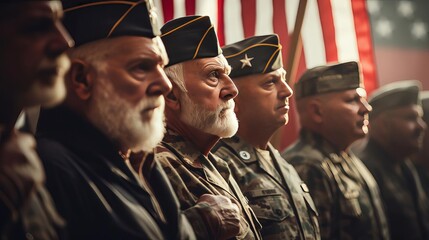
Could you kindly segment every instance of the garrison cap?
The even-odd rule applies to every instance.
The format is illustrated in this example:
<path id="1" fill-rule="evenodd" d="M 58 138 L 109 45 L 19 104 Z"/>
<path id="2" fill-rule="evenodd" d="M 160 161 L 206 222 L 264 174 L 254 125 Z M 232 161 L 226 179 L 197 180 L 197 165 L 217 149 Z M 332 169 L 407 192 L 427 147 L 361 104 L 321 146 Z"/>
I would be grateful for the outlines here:
<path id="1" fill-rule="evenodd" d="M 244 76 L 254 74 L 261 74 L 268 73 L 283 67 L 281 51 L 282 46 L 279 43 L 278 35 L 274 34 L 251 37 L 235 43 L 222 47 L 223 53 L 229 64 L 232 68 L 230 75 L 231 78 Z"/>
<path id="2" fill-rule="evenodd" d="M 164 25 L 161 29 L 162 34 L 161 38 L 165 46 L 170 61 L 166 67 L 179 63 L 190 60 L 202 58 L 215 57 L 223 53 L 219 45 L 217 36 L 213 25 L 208 16 L 188 16 L 171 20 Z"/>
<path id="3" fill-rule="evenodd" d="M 416 80 L 405 80 L 403 81 L 399 81 L 384 85 L 373 92 L 369 98 L 369 103 L 373 109 L 370 113 L 370 117 L 373 117 L 384 111 L 415 104 L 420 106 L 421 104 L 419 97 L 419 93 L 421 89 L 421 83 Z"/>
<path id="4" fill-rule="evenodd" d="M 420 94 L 420 98 L 424 114 L 423 117 L 424 120 L 428 125 L 429 121 L 429 91 L 421 91 Z"/>
<path id="5" fill-rule="evenodd" d="M 90 42 L 107 38 L 122 36 L 139 36 L 152 38 L 160 34 L 157 22 L 157 16 L 153 7 L 152 0 L 129 0 L 125 1 L 103 0 L 63 0 L 64 13 L 64 24 L 75 41 L 77 46 Z"/>
<path id="6" fill-rule="evenodd" d="M 337 63 L 320 66 L 309 69 L 304 73 L 295 85 L 294 93 L 297 100 L 305 97 L 338 91 L 342 91 L 352 89 L 363 88 L 363 84 L 360 77 L 359 64 L 354 61 L 349 61 L 351 62 Z"/>

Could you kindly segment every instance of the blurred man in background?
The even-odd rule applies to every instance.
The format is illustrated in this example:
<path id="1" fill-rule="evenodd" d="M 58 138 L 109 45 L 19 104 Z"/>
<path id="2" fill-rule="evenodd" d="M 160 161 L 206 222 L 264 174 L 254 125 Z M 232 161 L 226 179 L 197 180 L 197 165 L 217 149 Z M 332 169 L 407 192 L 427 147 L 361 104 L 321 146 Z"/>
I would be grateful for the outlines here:
<path id="1" fill-rule="evenodd" d="M 416 165 L 416 169 L 419 175 L 422 185 L 427 197 L 429 197 L 429 127 L 426 128 L 423 139 L 422 147 L 418 153 L 412 159 Z M 420 97 L 423 110 L 423 114 L 422 118 L 426 124 L 426 126 L 429 126 L 429 91 L 420 91 Z"/>
<path id="2" fill-rule="evenodd" d="M 382 198 L 384 202 L 392 239 L 429 239 L 429 207 L 428 200 L 424 193 L 414 165 L 409 158 L 421 149 L 424 132 L 426 125 L 422 118 L 423 114 L 419 98 L 420 86 L 419 81 L 400 81 L 385 85 L 374 91 L 369 100 L 373 108 L 369 118 L 370 124 L 369 139 L 366 146 L 359 155 L 373 175 L 379 184 Z"/>
<path id="3" fill-rule="evenodd" d="M 70 61 L 64 52 L 73 45 L 73 41 L 65 30 L 61 22 L 63 13 L 61 1 L 16 1 L 1 1 L 0 6 L 0 217 L 0 239 L 57 239 L 62 237 L 59 230 L 64 223 L 57 213 L 50 197 L 44 186 L 45 174 L 35 149 L 35 141 L 32 136 L 20 132 L 14 128 L 17 119 L 23 108 L 41 105 L 48 107 L 57 104 L 65 98 L 64 76 L 70 65 Z"/>
<path id="4" fill-rule="evenodd" d="M 281 155 L 294 166 L 303 180 L 308 185 L 319 213 L 319 221 L 322 239 L 389 239 L 388 228 L 377 184 L 368 170 L 363 164 L 350 150 L 351 144 L 366 135 L 367 131 L 368 117 L 371 108 L 366 99 L 366 92 L 363 87 L 358 62 L 346 62 L 321 66 L 310 69 L 305 72 L 295 86 L 295 94 L 300 121 L 302 127 L 299 139 Z"/>

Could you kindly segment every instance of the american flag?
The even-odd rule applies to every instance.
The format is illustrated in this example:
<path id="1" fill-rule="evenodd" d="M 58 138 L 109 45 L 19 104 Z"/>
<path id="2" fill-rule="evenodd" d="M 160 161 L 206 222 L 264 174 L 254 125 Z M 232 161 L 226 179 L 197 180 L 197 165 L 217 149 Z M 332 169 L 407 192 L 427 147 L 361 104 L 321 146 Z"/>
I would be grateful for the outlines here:
<path id="1" fill-rule="evenodd" d="M 429 59 L 429 14 L 426 13 L 429 9 L 429 1 L 425 0 L 415 0 L 411 1 L 399 0 L 388 1 L 382 0 L 368 0 L 367 5 L 368 11 L 370 15 L 378 77 L 380 85 L 395 81 L 407 79 L 412 79 L 421 80 L 424 90 L 429 90 L 429 69 L 428 65 Z"/>
<path id="2" fill-rule="evenodd" d="M 296 76 L 299 77 L 305 69 L 335 61 L 340 62 L 354 60 L 360 61 L 367 91 L 370 92 L 377 87 L 375 63 L 370 32 L 370 24 L 365 0 L 307 0 L 307 4 L 302 27 L 297 62 L 298 69 Z M 154 0 L 155 5 L 158 9 L 158 13 L 163 22 L 179 17 L 189 15 L 209 15 L 215 26 L 221 46 L 238 41 L 250 36 L 277 33 L 280 38 L 283 49 L 284 66 L 288 65 L 287 57 L 289 52 L 291 39 L 297 16 L 297 11 L 301 0 Z M 288 125 L 279 130 L 272 142 L 279 149 L 283 149 L 296 139 L 299 127 L 294 108 L 293 99 L 291 102 L 290 121 Z"/>

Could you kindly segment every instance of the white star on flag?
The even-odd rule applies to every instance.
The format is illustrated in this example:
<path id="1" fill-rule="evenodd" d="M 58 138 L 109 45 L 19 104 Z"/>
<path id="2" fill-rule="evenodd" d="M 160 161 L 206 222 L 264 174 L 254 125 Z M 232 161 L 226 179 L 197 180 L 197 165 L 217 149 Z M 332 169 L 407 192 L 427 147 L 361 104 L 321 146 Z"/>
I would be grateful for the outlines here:
<path id="1" fill-rule="evenodd" d="M 253 57 L 249 58 L 248 57 L 246 53 L 244 58 L 240 60 L 242 63 L 242 67 L 241 67 L 242 69 L 246 66 L 252 67 L 251 62 L 251 60 L 255 59 Z"/>

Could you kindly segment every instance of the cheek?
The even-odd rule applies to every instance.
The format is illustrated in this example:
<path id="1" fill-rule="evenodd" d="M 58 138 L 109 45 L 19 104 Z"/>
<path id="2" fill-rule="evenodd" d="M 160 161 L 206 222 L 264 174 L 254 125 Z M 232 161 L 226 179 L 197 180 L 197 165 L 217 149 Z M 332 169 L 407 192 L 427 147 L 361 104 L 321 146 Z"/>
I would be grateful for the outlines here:
<path id="1" fill-rule="evenodd" d="M 104 77 L 107 77 L 107 81 L 110 81 L 113 86 L 114 90 L 120 98 L 132 103 L 137 103 L 147 96 L 146 95 L 147 84 L 145 82 L 141 82 L 134 80 L 128 75 L 126 73 L 110 71 L 110 72 L 106 73 Z"/>
<path id="2" fill-rule="evenodd" d="M 223 103 L 219 96 L 219 92 L 217 90 L 215 91 L 196 91 L 188 89 L 188 95 L 191 100 L 195 103 L 199 105 L 204 106 L 205 109 L 212 111 L 217 110 L 217 109 L 221 103 Z"/>

